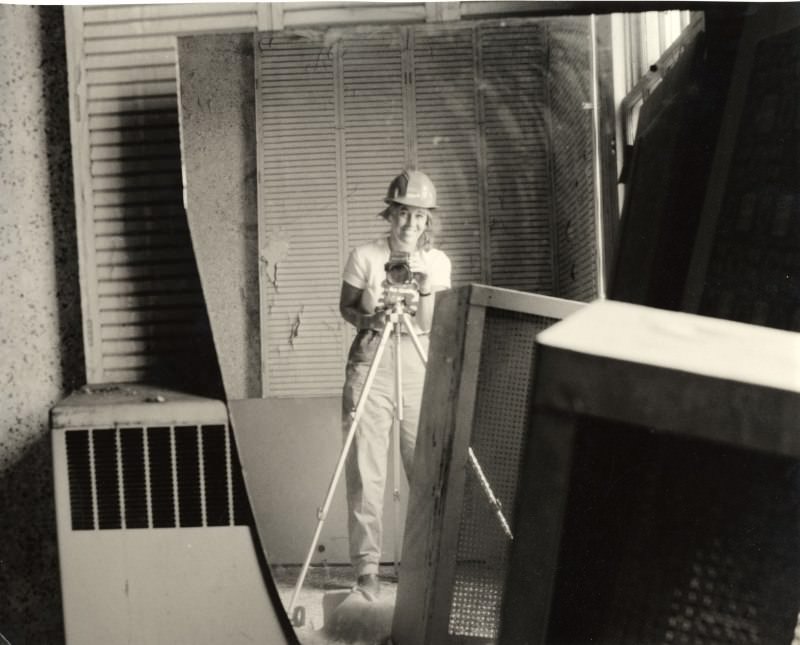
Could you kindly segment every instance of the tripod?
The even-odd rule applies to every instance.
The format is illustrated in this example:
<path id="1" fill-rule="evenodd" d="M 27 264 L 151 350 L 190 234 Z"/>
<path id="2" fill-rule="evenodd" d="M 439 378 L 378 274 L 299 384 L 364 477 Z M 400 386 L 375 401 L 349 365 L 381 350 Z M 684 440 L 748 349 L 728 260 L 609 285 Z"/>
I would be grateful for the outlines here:
<path id="1" fill-rule="evenodd" d="M 414 330 L 410 314 L 406 311 L 405 300 L 397 298 L 390 308 L 385 309 L 385 324 L 378 347 L 370 365 L 357 405 L 351 413 L 350 425 L 322 506 L 317 511 L 318 520 L 311 544 L 294 589 L 287 611 L 295 625 L 302 624 L 302 611 L 297 618 L 294 613 L 298 597 L 306 576 L 334 495 L 335 490 L 349 452 L 373 382 L 390 336 L 395 335 L 395 417 L 393 421 L 393 480 L 394 522 L 395 530 L 400 526 L 399 510 L 400 426 L 403 420 L 402 366 L 401 353 L 401 337 L 403 325 L 423 363 L 427 366 L 427 356 Z M 495 496 L 471 446 L 468 451 L 468 462 L 472 468 L 489 503 L 494 510 L 502 529 L 509 539 L 514 538 L 502 510 L 500 502 Z M 399 539 L 394 540 L 394 568 L 397 576 L 399 559 Z"/>
<path id="2" fill-rule="evenodd" d="M 386 323 L 382 332 L 381 338 L 371 363 L 356 407 L 351 413 L 350 425 L 328 489 L 322 505 L 317 512 L 318 520 L 311 544 L 297 581 L 287 610 L 293 621 L 297 622 L 293 614 L 299 594 L 308 571 L 324 522 L 327 517 L 337 484 L 343 469 L 368 398 L 371 387 L 390 337 L 394 335 L 396 352 L 395 357 L 395 417 L 393 421 L 393 451 L 394 455 L 393 474 L 394 526 L 399 527 L 399 503 L 400 499 L 399 484 L 400 450 L 399 427 L 403 420 L 403 408 L 401 342 L 403 325 L 424 365 L 427 363 L 427 356 L 413 328 L 411 317 L 406 310 L 404 300 L 398 298 L 391 307 L 386 309 L 385 314 Z M 397 575 L 399 558 L 399 540 L 395 539 L 394 566 Z"/>

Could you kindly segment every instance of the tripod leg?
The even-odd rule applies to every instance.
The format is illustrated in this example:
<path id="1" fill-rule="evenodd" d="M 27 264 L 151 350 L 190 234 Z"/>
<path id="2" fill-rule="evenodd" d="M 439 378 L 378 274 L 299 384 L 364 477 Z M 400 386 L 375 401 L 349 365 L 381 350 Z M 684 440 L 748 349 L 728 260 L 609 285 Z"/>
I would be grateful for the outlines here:
<path id="1" fill-rule="evenodd" d="M 469 461 L 477 476 L 483 490 L 498 519 L 505 534 L 511 539 L 514 538 L 509 525 L 502 511 L 500 501 L 496 498 L 486 477 L 471 447 L 469 447 Z M 410 316 L 403 311 L 402 319 L 417 351 L 423 363 L 427 365 L 427 357 L 413 329 Z"/>
<path id="2" fill-rule="evenodd" d="M 393 423 L 393 499 L 394 521 L 394 574 L 399 577 L 400 541 L 400 491 L 399 487 L 400 477 L 400 434 L 402 429 L 403 413 L 402 372 L 401 335 L 401 327 L 398 323 L 395 328 L 395 419 Z"/>
<path id="3" fill-rule="evenodd" d="M 427 355 L 420 343 L 419 339 L 414 330 L 412 320 L 408 313 L 402 312 L 402 320 L 408 333 L 423 364 L 427 365 Z"/>
<path id="4" fill-rule="evenodd" d="M 291 616 L 293 612 L 318 541 L 334 495 L 335 489 L 342 472 L 349 451 L 352 444 L 359 421 L 365 407 L 369 392 L 373 382 L 388 340 L 395 325 L 388 321 L 382 333 L 380 342 L 370 367 L 356 407 L 352 414 L 351 423 L 322 506 L 318 511 L 318 520 L 311 544 L 292 595 L 287 612 Z"/>

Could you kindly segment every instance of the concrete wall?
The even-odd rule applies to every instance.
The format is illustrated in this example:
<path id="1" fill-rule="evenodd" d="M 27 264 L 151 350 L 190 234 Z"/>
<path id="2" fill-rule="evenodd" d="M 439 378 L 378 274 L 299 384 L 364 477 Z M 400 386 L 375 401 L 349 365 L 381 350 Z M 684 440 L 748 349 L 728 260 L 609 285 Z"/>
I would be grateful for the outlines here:
<path id="1" fill-rule="evenodd" d="M 62 8 L 0 5 L 0 306 L 0 376 L 2 396 L 0 412 L 0 632 L 15 645 L 63 642 L 48 416 L 49 408 L 70 390 L 84 383 L 70 149 L 63 19 Z"/>
<path id="2" fill-rule="evenodd" d="M 230 400 L 261 396 L 261 359 L 259 322 L 257 177 L 253 35 L 246 33 L 181 37 L 178 42 L 180 125 L 182 165 L 184 182 L 184 202 L 226 395 Z"/>

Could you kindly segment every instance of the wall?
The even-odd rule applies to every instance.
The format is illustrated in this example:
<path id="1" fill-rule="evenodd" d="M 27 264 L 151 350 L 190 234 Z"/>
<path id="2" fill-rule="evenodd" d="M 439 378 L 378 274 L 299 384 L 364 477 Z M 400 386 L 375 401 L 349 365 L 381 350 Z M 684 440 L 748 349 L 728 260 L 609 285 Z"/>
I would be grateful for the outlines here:
<path id="1" fill-rule="evenodd" d="M 181 152 L 186 213 L 227 398 L 238 399 L 261 396 L 257 216 L 255 95 L 252 33 L 180 37 L 178 41 L 178 64 Z"/>
<path id="2" fill-rule="evenodd" d="M 65 393 L 83 383 L 84 377 L 77 272 L 76 239 L 70 156 L 63 16 L 61 8 L 0 5 L 0 195 L 0 352 L 0 375 L 3 397 L 0 407 L 0 584 L 0 631 L 15 645 L 63 642 L 52 482 L 51 453 L 47 412 Z"/>

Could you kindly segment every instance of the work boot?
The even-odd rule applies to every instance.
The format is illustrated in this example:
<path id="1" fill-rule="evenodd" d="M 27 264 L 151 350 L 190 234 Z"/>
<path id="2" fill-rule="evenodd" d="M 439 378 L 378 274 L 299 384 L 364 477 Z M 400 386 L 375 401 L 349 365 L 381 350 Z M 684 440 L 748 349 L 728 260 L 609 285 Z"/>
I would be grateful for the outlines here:
<path id="1" fill-rule="evenodd" d="M 356 590 L 360 591 L 368 600 L 375 600 L 380 594 L 380 582 L 377 574 L 365 574 L 358 576 L 357 581 Z"/>

